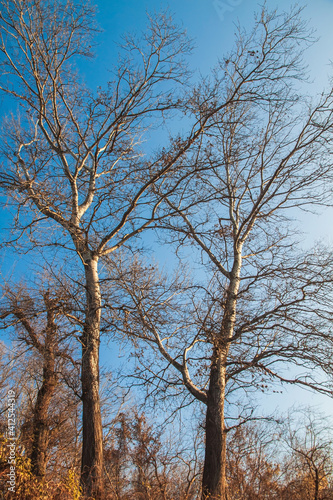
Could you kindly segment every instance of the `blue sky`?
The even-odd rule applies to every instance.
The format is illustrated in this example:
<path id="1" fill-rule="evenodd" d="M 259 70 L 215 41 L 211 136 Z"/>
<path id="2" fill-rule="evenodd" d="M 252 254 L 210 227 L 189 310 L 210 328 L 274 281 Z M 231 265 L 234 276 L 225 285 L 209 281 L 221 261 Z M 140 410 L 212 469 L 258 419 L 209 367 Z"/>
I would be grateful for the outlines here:
<path id="1" fill-rule="evenodd" d="M 254 14 L 259 11 L 264 2 L 253 0 L 173 0 L 165 1 L 143 0 L 139 1 L 133 0 L 100 0 L 94 2 L 97 7 L 97 20 L 103 31 L 99 37 L 100 44 L 96 49 L 97 60 L 90 62 L 94 81 L 95 86 L 109 79 L 112 62 L 116 60 L 118 49 L 116 44 L 120 42 L 122 35 L 127 32 L 139 32 L 144 30 L 147 22 L 146 14 L 168 9 L 176 21 L 186 29 L 190 38 L 194 40 L 195 47 L 190 60 L 191 68 L 205 75 L 214 67 L 218 59 L 223 57 L 233 46 L 234 41 L 235 25 L 239 22 L 242 27 L 249 28 L 253 25 Z M 318 41 L 305 53 L 305 59 L 309 67 L 310 78 L 313 83 L 305 88 L 305 92 L 315 95 L 328 85 L 328 79 L 333 73 L 333 33 L 332 29 L 333 17 L 333 0 L 298 0 L 297 5 L 304 8 L 303 17 L 315 31 Z M 304 241 L 305 245 L 311 245 L 314 240 L 322 240 L 329 245 L 333 245 L 333 229 L 327 228 L 327 220 L 333 219 L 333 210 L 327 210 L 319 216 L 308 214 L 300 219 L 305 234 Z M 295 3 L 288 0 L 266 0 L 266 6 L 270 9 L 278 9 L 278 11 L 288 11 Z"/>
<path id="2" fill-rule="evenodd" d="M 191 67 L 206 75 L 218 60 L 233 47 L 235 24 L 239 21 L 242 26 L 251 27 L 255 14 L 262 4 L 254 0 L 172 0 L 160 2 L 151 0 L 129 0 L 125 2 L 117 0 L 100 0 L 96 2 L 98 9 L 98 22 L 104 31 L 100 36 L 101 45 L 97 51 L 98 71 L 94 73 L 95 77 L 107 78 L 107 70 L 116 56 L 117 49 L 114 43 L 119 41 L 121 35 L 125 32 L 137 32 L 144 29 L 146 21 L 146 11 L 151 13 L 168 8 L 177 22 L 181 23 L 195 43 L 195 47 L 191 60 Z M 333 0 L 301 1 L 297 4 L 304 7 L 303 16 L 316 31 L 318 42 L 310 48 L 306 56 L 313 85 L 305 90 L 314 94 L 318 93 L 327 85 L 329 75 L 333 73 L 330 62 L 333 58 L 333 34 L 332 30 L 333 14 Z M 316 406 L 322 411 L 333 415 L 333 403 L 329 398 L 311 393 L 291 386 L 280 394 L 258 396 L 258 400 L 263 406 L 265 412 L 270 412 L 276 409 L 282 411 L 295 404 Z M 326 222 L 333 219 L 331 211 L 327 210 L 319 216 L 307 214 L 300 221 L 307 236 L 304 244 L 312 244 L 315 240 L 322 239 L 327 243 L 333 243 L 333 228 Z M 280 11 L 289 10 L 292 3 L 287 0 L 267 0 L 266 5 L 270 8 L 276 8 Z"/>
<path id="3" fill-rule="evenodd" d="M 167 1 L 141 0 L 100 0 L 93 2 L 97 7 L 97 20 L 103 31 L 99 37 L 100 44 L 96 49 L 97 60 L 90 62 L 94 84 L 104 83 L 110 76 L 109 71 L 112 67 L 112 62 L 116 60 L 118 49 L 116 44 L 120 42 L 122 35 L 127 32 L 139 32 L 145 29 L 147 19 L 146 14 L 168 9 L 176 21 L 186 29 L 190 38 L 194 40 L 195 47 L 190 61 L 192 69 L 205 75 L 214 67 L 218 59 L 223 57 L 232 47 L 234 42 L 235 25 L 239 22 L 244 28 L 252 28 L 255 12 L 259 11 L 264 2 L 253 0 L 171 0 Z M 313 84 L 304 90 L 312 94 L 320 93 L 327 84 L 329 76 L 333 74 L 333 29 L 333 0 L 298 0 L 297 5 L 304 8 L 303 17 L 316 32 L 319 41 L 306 52 L 305 57 Z M 333 229 L 327 228 L 327 220 L 333 220 L 333 210 L 328 210 L 320 216 L 308 214 L 300 221 L 307 236 L 305 238 L 305 244 L 309 245 L 315 240 L 322 240 L 331 245 L 333 244 Z M 288 11 L 295 3 L 288 0 L 266 0 L 266 6 L 270 9 L 278 9 L 278 11 Z"/>
<path id="4" fill-rule="evenodd" d="M 147 11 L 151 13 L 169 8 L 175 19 L 187 29 L 189 36 L 195 40 L 196 46 L 192 59 L 193 66 L 199 68 L 204 73 L 214 66 L 217 58 L 222 56 L 233 46 L 235 24 L 238 20 L 242 26 L 251 26 L 254 12 L 258 12 L 262 3 L 255 0 L 172 0 L 166 1 L 143 0 L 139 2 L 134 0 L 121 1 L 115 0 L 100 0 L 95 2 L 98 10 L 97 19 L 104 32 L 100 40 L 106 45 L 99 53 L 99 58 L 100 69 L 108 67 L 108 61 L 114 49 L 113 42 L 118 42 L 121 35 L 125 32 L 131 32 L 144 29 Z M 306 1 L 300 0 L 297 5 L 305 7 L 304 16 L 316 30 L 321 40 L 309 53 L 309 61 L 318 82 L 324 82 L 328 73 L 328 66 L 329 58 L 333 59 L 332 48 L 333 35 L 331 29 L 333 17 L 333 0 Z M 270 9 L 289 10 L 293 3 L 287 0 L 267 0 L 266 4 Z"/>
<path id="5" fill-rule="evenodd" d="M 118 49 L 116 45 L 123 33 L 144 30 L 147 11 L 151 13 L 169 8 L 175 20 L 187 30 L 190 37 L 194 39 L 195 47 L 190 61 L 191 67 L 206 75 L 216 62 L 233 47 L 235 27 L 237 20 L 243 27 L 250 27 L 253 22 L 254 12 L 260 10 L 260 4 L 255 0 L 169 0 L 169 2 L 149 0 L 99 0 L 94 2 L 98 8 L 97 19 L 103 31 L 99 36 L 99 45 L 96 49 L 96 60 L 89 63 L 86 78 L 93 87 L 106 82 L 110 77 L 108 70 L 112 69 L 112 63 L 116 60 Z M 297 5 L 305 7 L 303 16 L 317 32 L 319 42 L 309 50 L 307 56 L 311 77 L 314 81 L 312 93 L 320 92 L 321 88 L 327 84 L 327 78 L 331 71 L 330 62 L 333 58 L 333 0 L 309 0 L 307 6 L 305 0 L 300 0 Z M 262 403 L 266 406 L 286 408 L 298 400 L 304 404 L 315 404 L 333 415 L 333 403 L 325 398 L 294 389 L 290 390 L 279 396 L 265 396 Z M 326 221 L 332 220 L 331 212 L 327 211 L 319 217 L 307 215 L 302 221 L 303 227 L 308 233 L 308 242 L 322 238 L 333 245 L 333 230 Z M 287 0 L 267 0 L 267 8 L 277 8 L 281 11 L 290 9 L 291 2 Z M 110 356 L 102 355 L 102 363 Z M 22 257 L 22 262 L 28 261 L 28 257 Z M 9 267 L 13 266 L 11 261 Z"/>

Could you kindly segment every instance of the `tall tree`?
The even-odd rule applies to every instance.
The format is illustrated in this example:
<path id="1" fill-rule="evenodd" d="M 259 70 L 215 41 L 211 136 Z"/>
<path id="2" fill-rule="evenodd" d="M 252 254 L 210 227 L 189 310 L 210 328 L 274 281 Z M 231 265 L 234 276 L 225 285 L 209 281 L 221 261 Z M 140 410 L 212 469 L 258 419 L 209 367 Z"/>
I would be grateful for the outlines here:
<path id="1" fill-rule="evenodd" d="M 211 116 L 201 141 L 195 144 L 172 176 L 155 188 L 163 201 L 160 207 L 161 222 L 154 225 L 169 232 L 180 260 L 197 259 L 203 268 L 185 284 L 182 269 L 175 281 L 160 274 L 154 266 L 142 265 L 136 261 L 123 275 L 123 287 L 128 297 L 128 306 L 120 308 L 114 325 L 139 339 L 145 340 L 164 357 L 168 365 L 155 364 L 161 386 L 169 367 L 179 372 L 181 380 L 192 396 L 206 405 L 206 445 L 203 478 L 203 498 L 226 499 L 226 438 L 235 418 L 245 420 L 248 414 L 237 415 L 236 388 L 246 394 L 268 387 L 268 382 L 292 383 L 330 394 L 332 338 L 330 324 L 332 316 L 329 297 L 332 283 L 332 255 L 322 247 L 305 253 L 298 245 L 296 231 L 289 228 L 298 208 L 309 208 L 326 201 L 329 193 L 331 158 L 328 147 L 333 122 L 332 91 L 322 95 L 317 104 L 311 105 L 298 94 L 304 75 L 301 56 L 305 45 L 312 38 L 296 10 L 286 15 L 262 12 L 252 32 L 239 31 L 235 50 L 222 61 L 211 79 L 197 86 L 188 107 L 195 117 L 203 116 L 219 101 L 220 110 Z M 146 369 L 153 370 L 154 365 L 150 360 Z M 172 382 L 177 388 L 180 381 L 173 377 Z M 229 103 L 222 108 L 221 100 Z"/>
<path id="2" fill-rule="evenodd" d="M 29 228 L 33 243 L 55 245 L 75 254 L 82 263 L 85 275 L 86 307 L 82 336 L 82 390 L 83 412 L 82 481 L 86 494 L 103 497 L 103 472 L 102 427 L 99 394 L 99 360 L 100 326 L 102 303 L 98 264 L 102 257 L 116 250 L 141 231 L 152 221 L 156 206 L 148 210 L 143 202 L 151 186 L 165 175 L 198 135 L 203 123 L 198 123 L 184 142 L 176 142 L 169 156 L 163 151 L 150 163 L 143 158 L 140 142 L 150 119 L 161 120 L 168 111 L 179 105 L 176 87 L 187 79 L 182 57 L 190 50 L 188 40 L 166 15 L 150 19 L 150 26 L 139 42 L 130 36 L 126 39 L 119 65 L 114 71 L 114 81 L 92 93 L 83 83 L 77 69 L 83 59 L 91 56 L 92 38 L 95 32 L 93 8 L 89 4 L 65 0 L 14 0 L 1 2 L 0 31 L 1 75 L 0 88 L 8 97 L 8 106 L 16 110 L 15 102 L 19 104 L 19 115 L 5 122 L 6 138 L 2 144 L 1 185 L 12 201 L 17 204 L 19 217 L 15 220 L 16 228 L 24 233 Z"/>

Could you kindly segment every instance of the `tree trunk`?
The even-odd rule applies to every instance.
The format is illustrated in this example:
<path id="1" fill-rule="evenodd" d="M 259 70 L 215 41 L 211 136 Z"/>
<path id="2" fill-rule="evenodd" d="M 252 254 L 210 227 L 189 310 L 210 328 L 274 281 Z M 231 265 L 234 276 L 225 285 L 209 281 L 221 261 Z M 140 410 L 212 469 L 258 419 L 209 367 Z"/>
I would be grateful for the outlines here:
<path id="1" fill-rule="evenodd" d="M 54 308 L 54 303 L 47 291 L 44 296 L 44 302 L 46 306 L 47 314 L 47 323 L 45 331 L 45 340 L 44 345 L 38 343 L 38 348 L 43 357 L 43 380 L 42 385 L 38 392 L 36 403 L 34 408 L 33 427 L 33 438 L 32 449 L 30 458 L 34 475 L 41 478 L 45 476 L 47 460 L 47 453 L 49 434 L 48 409 L 57 384 L 57 375 L 55 369 L 55 352 L 57 348 L 57 328 L 55 323 Z"/>
<path id="2" fill-rule="evenodd" d="M 54 357 L 49 355 L 43 370 L 43 382 L 41 387 L 38 392 L 36 404 L 34 409 L 33 428 L 33 440 L 31 456 L 32 471 L 34 475 L 41 478 L 45 476 L 47 457 L 47 452 L 49 435 L 48 414 L 48 410 L 57 382 L 57 377 L 54 368 Z"/>
<path id="3" fill-rule="evenodd" d="M 209 389 L 207 395 L 206 432 L 205 460 L 204 465 L 202 489 L 202 499 L 217 500 L 226 500 L 226 435 L 224 421 L 225 376 L 226 371 L 225 367 L 226 353 L 215 348 L 213 355 L 211 368 Z"/>
<path id="4" fill-rule="evenodd" d="M 226 489 L 226 430 L 224 420 L 224 410 L 226 375 L 226 363 L 234 328 L 236 317 L 237 296 L 239 288 L 239 278 L 242 261 L 241 250 L 241 245 L 235 248 L 235 255 L 233 268 L 231 274 L 230 284 L 228 288 L 220 334 L 216 337 L 212 358 L 209 387 L 207 395 L 206 434 L 205 457 L 202 485 L 202 500 L 226 500 L 227 496 Z"/>
<path id="5" fill-rule="evenodd" d="M 314 500 L 319 500 L 319 472 L 316 468 L 315 473 L 315 493 Z"/>
<path id="6" fill-rule="evenodd" d="M 85 495 L 99 500 L 103 498 L 103 444 L 102 425 L 99 392 L 99 355 L 100 333 L 101 299 L 100 288 L 97 268 L 98 260 L 94 258 L 85 262 L 86 290 L 86 317 L 82 340 L 82 372 L 81 376 L 82 386 L 83 418 L 83 436 L 82 451 L 81 474 L 81 483 Z"/>

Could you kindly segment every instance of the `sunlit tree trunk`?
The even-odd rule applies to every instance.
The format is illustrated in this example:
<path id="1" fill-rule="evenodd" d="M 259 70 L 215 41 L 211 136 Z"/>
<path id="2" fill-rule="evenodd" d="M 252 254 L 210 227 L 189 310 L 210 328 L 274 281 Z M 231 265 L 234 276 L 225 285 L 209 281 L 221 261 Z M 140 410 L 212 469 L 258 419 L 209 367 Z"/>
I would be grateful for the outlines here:
<path id="1" fill-rule="evenodd" d="M 86 290 L 86 317 L 82 340 L 82 376 L 83 428 L 83 438 L 81 472 L 81 482 L 85 494 L 98 499 L 103 499 L 103 442 L 101 413 L 99 395 L 99 357 L 101 302 L 101 298 L 97 267 L 98 260 L 94 258 L 85 262 Z"/>
<path id="2" fill-rule="evenodd" d="M 240 278 L 240 274 L 242 263 L 242 246 L 238 244 L 235 248 L 233 269 L 230 274 L 230 281 L 226 296 L 223 319 L 220 334 L 216 339 L 211 362 L 209 385 L 207 396 L 206 427 L 206 437 L 205 458 L 202 485 L 202 498 L 213 500 L 226 500 L 226 436 L 227 432 L 224 419 L 224 410 L 226 379 L 226 367 L 230 343 L 233 334 L 236 317 L 237 296 L 239 288 Z"/>

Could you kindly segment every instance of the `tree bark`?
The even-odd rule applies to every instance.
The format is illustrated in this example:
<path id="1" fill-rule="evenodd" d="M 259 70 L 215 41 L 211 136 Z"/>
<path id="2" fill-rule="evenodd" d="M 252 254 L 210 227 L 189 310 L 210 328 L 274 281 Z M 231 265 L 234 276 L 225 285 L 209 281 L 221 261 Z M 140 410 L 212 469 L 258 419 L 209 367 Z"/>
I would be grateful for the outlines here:
<path id="1" fill-rule="evenodd" d="M 99 393 L 99 355 L 100 333 L 101 298 L 97 267 L 98 261 L 97 257 L 85 261 L 86 293 L 86 317 L 82 340 L 82 372 L 81 376 L 82 386 L 83 418 L 83 432 L 81 474 L 81 483 L 85 495 L 99 500 L 103 498 L 103 443 L 102 424 Z"/>
<path id="2" fill-rule="evenodd" d="M 226 437 L 227 433 L 224 420 L 224 410 L 226 379 L 226 364 L 231 340 L 234 330 L 236 315 L 237 296 L 239 288 L 239 279 L 242 262 L 241 249 L 241 245 L 235 248 L 234 264 L 232 269 L 230 283 L 228 288 L 220 334 L 214 340 L 214 347 L 210 373 L 209 388 L 207 394 L 206 435 L 205 458 L 202 485 L 202 500 L 227 500 L 226 483 Z"/>
<path id="3" fill-rule="evenodd" d="M 33 438 L 32 449 L 30 457 L 32 466 L 32 471 L 35 476 L 42 478 L 45 476 L 47 460 L 47 454 L 49 435 L 48 409 L 57 385 L 57 374 L 55 368 L 55 353 L 57 346 L 57 328 L 55 323 L 54 306 L 54 302 L 49 296 L 49 291 L 44 296 L 44 302 L 46 306 L 47 314 L 47 323 L 45 331 L 45 341 L 43 346 L 38 342 L 37 347 L 44 359 L 43 366 L 43 380 L 41 388 L 38 391 L 36 403 L 34 408 L 33 427 Z M 33 339 L 37 340 L 37 336 L 33 334 Z"/>
<path id="4" fill-rule="evenodd" d="M 319 472 L 316 468 L 315 473 L 315 493 L 314 500 L 319 500 Z"/>
<path id="5" fill-rule="evenodd" d="M 48 410 L 50 402 L 54 393 L 57 382 L 57 377 L 54 368 L 54 356 L 49 355 L 43 370 L 43 382 L 41 387 L 38 392 L 37 399 L 34 411 L 33 426 L 33 440 L 31 456 L 32 471 L 34 475 L 41 478 L 45 476 L 47 459 L 47 452 L 49 435 L 48 414 Z"/>
<path id="6" fill-rule="evenodd" d="M 225 377 L 226 371 L 225 365 L 226 357 L 226 352 L 215 348 L 213 355 L 210 376 L 210 382 L 207 397 L 206 428 L 206 438 L 205 457 L 202 487 L 202 499 L 217 500 L 225 500 L 226 496 L 226 434 L 224 420 Z"/>

